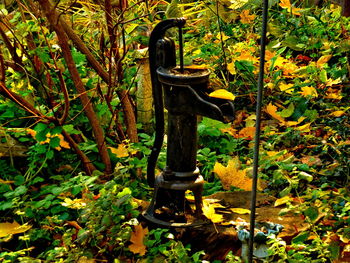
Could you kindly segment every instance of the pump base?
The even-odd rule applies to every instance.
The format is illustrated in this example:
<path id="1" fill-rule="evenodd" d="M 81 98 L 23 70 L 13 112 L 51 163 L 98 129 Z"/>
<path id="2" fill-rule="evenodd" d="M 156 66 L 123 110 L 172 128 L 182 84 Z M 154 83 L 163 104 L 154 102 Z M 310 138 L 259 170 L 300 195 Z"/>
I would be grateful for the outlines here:
<path id="1" fill-rule="evenodd" d="M 143 217 L 152 223 L 166 227 L 180 228 L 201 226 L 210 222 L 210 221 L 204 218 L 202 211 L 202 193 L 204 181 L 202 176 L 200 175 L 191 180 L 184 180 L 181 178 L 174 180 L 167 181 L 165 173 L 163 173 L 157 177 L 155 181 L 154 196 L 147 210 L 143 213 Z M 195 208 L 196 208 L 193 222 L 186 222 L 185 205 L 185 191 L 189 190 L 193 192 L 195 204 Z M 161 210 L 163 210 L 165 215 L 162 215 Z"/>

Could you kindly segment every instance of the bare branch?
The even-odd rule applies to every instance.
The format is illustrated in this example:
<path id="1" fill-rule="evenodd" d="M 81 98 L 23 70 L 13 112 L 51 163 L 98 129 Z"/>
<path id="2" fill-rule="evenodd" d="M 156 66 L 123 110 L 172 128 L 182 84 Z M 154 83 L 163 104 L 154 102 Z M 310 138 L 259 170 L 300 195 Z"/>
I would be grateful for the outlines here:
<path id="1" fill-rule="evenodd" d="M 95 113 L 91 103 L 90 102 L 89 97 L 85 94 L 86 90 L 82 81 L 79 74 L 72 56 L 68 42 L 68 38 L 63 30 L 61 26 L 60 19 L 57 14 L 48 0 L 39 0 L 39 3 L 47 18 L 57 35 L 58 41 L 61 48 L 63 56 L 65 60 L 75 86 L 79 94 L 83 94 L 80 98 L 84 108 L 85 113 L 91 125 L 96 141 L 101 158 L 105 166 L 105 172 L 109 175 L 112 171 L 111 164 L 106 145 L 104 139 L 104 135 L 103 130 Z"/>

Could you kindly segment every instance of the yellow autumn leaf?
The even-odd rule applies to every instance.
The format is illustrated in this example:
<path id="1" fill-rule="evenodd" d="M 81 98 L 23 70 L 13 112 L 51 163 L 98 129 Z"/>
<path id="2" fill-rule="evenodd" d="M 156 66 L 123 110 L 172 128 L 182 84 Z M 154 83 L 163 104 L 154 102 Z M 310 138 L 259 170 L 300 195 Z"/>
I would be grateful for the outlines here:
<path id="1" fill-rule="evenodd" d="M 70 145 L 69 144 L 64 138 L 62 134 L 58 134 L 58 136 L 60 139 L 60 147 L 68 149 L 70 149 Z"/>
<path id="2" fill-rule="evenodd" d="M 340 117 L 344 115 L 345 113 L 345 111 L 339 110 L 337 111 L 335 111 L 329 114 L 331 116 L 336 117 Z"/>
<path id="3" fill-rule="evenodd" d="M 307 86 L 305 86 L 301 88 L 302 90 L 301 92 L 297 92 L 300 94 L 305 97 L 311 96 L 313 97 L 317 97 L 318 95 L 317 90 L 313 87 Z"/>
<path id="4" fill-rule="evenodd" d="M 131 235 L 130 240 L 131 243 L 128 247 L 132 253 L 133 252 L 134 254 L 138 254 L 142 256 L 145 255 L 147 249 L 145 245 L 144 244 L 144 239 L 145 237 L 148 233 L 148 228 L 143 228 L 141 224 L 134 226 L 134 230 Z"/>
<path id="5" fill-rule="evenodd" d="M 295 128 L 300 131 L 303 132 L 310 132 L 310 129 L 311 123 L 306 123 L 306 124 L 296 127 Z"/>
<path id="6" fill-rule="evenodd" d="M 220 89 L 216 90 L 210 93 L 209 96 L 212 97 L 223 99 L 232 100 L 232 102 L 235 98 L 235 96 L 230 92 L 224 89 Z"/>
<path id="7" fill-rule="evenodd" d="M 125 145 L 123 144 L 118 144 L 118 147 L 116 148 L 112 147 L 108 147 L 114 155 L 115 154 L 118 158 L 127 157 L 129 156 L 129 153 Z"/>
<path id="8" fill-rule="evenodd" d="M 301 117 L 296 121 L 290 121 L 284 122 L 284 125 L 289 126 L 287 127 L 295 126 L 299 124 L 305 120 L 307 118 L 303 116 Z"/>
<path id="9" fill-rule="evenodd" d="M 239 56 L 234 59 L 240 61 L 244 60 L 252 62 L 254 65 L 254 63 L 258 63 L 259 59 L 257 57 L 253 56 L 251 52 L 247 50 L 243 50 Z"/>
<path id="10" fill-rule="evenodd" d="M 227 64 L 227 70 L 228 70 L 230 74 L 235 75 L 236 74 L 236 70 L 234 62 L 230 62 L 232 63 Z"/>
<path id="11" fill-rule="evenodd" d="M 206 64 L 204 64 L 198 65 L 194 64 L 192 65 L 186 66 L 186 69 L 208 69 L 210 66 Z"/>
<path id="12" fill-rule="evenodd" d="M 226 35 L 225 35 L 222 31 L 220 36 L 220 31 L 216 36 L 217 39 L 221 41 L 221 40 L 224 41 L 225 41 L 230 38 L 230 37 Z"/>
<path id="13" fill-rule="evenodd" d="M 291 83 L 290 84 L 282 83 L 280 83 L 278 87 L 279 87 L 280 90 L 287 93 L 287 94 L 291 94 L 295 91 L 294 90 L 292 87 L 295 85 Z"/>
<path id="14" fill-rule="evenodd" d="M 325 56 L 321 56 L 318 60 L 316 64 L 318 68 L 323 68 L 323 67 L 332 57 L 332 55 L 323 55 Z"/>
<path id="15" fill-rule="evenodd" d="M 341 90 L 330 88 L 328 88 L 326 92 L 326 96 L 324 98 L 330 99 L 334 99 L 339 100 L 343 98 L 343 96 L 341 94 Z"/>
<path id="16" fill-rule="evenodd" d="M 229 7 L 231 9 L 238 9 L 244 6 L 248 1 L 249 0 L 230 0 L 231 4 Z"/>
<path id="17" fill-rule="evenodd" d="M 61 203 L 63 207 L 64 206 L 69 207 L 69 208 L 74 209 L 84 209 L 82 208 L 86 207 L 86 202 L 82 199 L 76 198 L 78 199 L 73 199 L 73 200 L 69 198 L 65 198 L 64 200 L 65 201 Z"/>
<path id="18" fill-rule="evenodd" d="M 283 123 L 285 122 L 284 118 L 280 116 L 277 112 L 277 106 L 274 105 L 270 102 L 267 106 L 265 111 L 272 117 L 277 120 Z"/>
<path id="19" fill-rule="evenodd" d="M 281 151 L 268 151 L 264 152 L 269 156 L 267 157 L 273 157 L 281 153 Z"/>
<path id="20" fill-rule="evenodd" d="M 0 184 L 11 184 L 15 182 L 16 181 L 12 181 L 4 180 L 0 178 Z"/>
<path id="21" fill-rule="evenodd" d="M 3 223 L 0 223 L 0 238 L 5 237 L 9 235 L 11 235 L 25 232 L 31 228 L 32 226 L 26 224 L 22 225 L 20 225 L 15 221 L 12 223 L 7 222 Z"/>
<path id="22" fill-rule="evenodd" d="M 291 62 L 288 62 L 284 64 L 282 68 L 283 70 L 283 75 L 285 76 L 289 76 L 289 77 L 298 70 L 298 66 Z"/>
<path id="23" fill-rule="evenodd" d="M 285 9 L 291 8 L 291 4 L 289 0 L 281 0 L 279 4 L 279 6 L 280 6 Z"/>
<path id="24" fill-rule="evenodd" d="M 277 199 L 274 204 L 275 207 L 285 204 L 291 200 L 293 200 L 288 196 L 284 196 L 284 197 Z"/>
<path id="25" fill-rule="evenodd" d="M 249 191 L 251 190 L 252 180 L 251 178 L 247 177 L 246 173 L 246 169 L 243 170 L 239 169 L 240 164 L 237 156 L 233 159 L 231 159 L 226 167 L 219 163 L 215 163 L 214 167 L 214 171 L 218 176 L 220 179 L 224 189 L 229 190 L 231 186 L 237 187 L 244 190 Z"/>
<path id="26" fill-rule="evenodd" d="M 268 61 L 275 57 L 276 55 L 276 53 L 269 50 L 266 50 L 265 53 L 265 60 Z"/>
<path id="27" fill-rule="evenodd" d="M 27 134 L 31 135 L 34 139 L 36 135 L 36 131 L 32 129 L 28 128 L 26 130 Z"/>
<path id="28" fill-rule="evenodd" d="M 330 78 L 329 77 L 326 83 L 327 88 L 328 87 L 341 83 L 341 78 L 338 78 L 334 80 Z"/>
<path id="29" fill-rule="evenodd" d="M 279 4 L 279 7 L 280 5 L 283 9 L 287 9 L 290 12 L 292 12 L 292 14 L 297 15 L 301 15 L 299 11 L 302 9 L 293 7 L 291 3 L 290 4 L 290 0 L 281 0 Z"/>
<path id="30" fill-rule="evenodd" d="M 250 24 L 253 20 L 254 22 L 255 16 L 254 14 L 249 14 L 249 10 L 247 9 L 245 9 L 245 11 L 244 9 L 240 15 L 241 21 L 244 24 Z"/>
<path id="31" fill-rule="evenodd" d="M 246 138 L 248 140 L 253 140 L 253 139 L 255 136 L 255 132 L 256 128 L 254 127 L 246 127 L 241 130 L 240 130 L 238 134 L 238 138 Z"/>
<path id="32" fill-rule="evenodd" d="M 238 214 L 250 214 L 250 210 L 249 209 L 239 208 L 230 208 L 231 211 Z"/>
<path id="33" fill-rule="evenodd" d="M 204 199 L 203 202 L 203 208 L 202 206 L 203 213 L 206 217 L 214 223 L 218 223 L 223 221 L 223 215 L 219 214 L 216 213 L 215 208 L 216 208 L 215 204 L 208 202 Z"/>
<path id="34" fill-rule="evenodd" d="M 77 262 L 78 263 L 94 263 L 97 262 L 93 259 L 89 259 L 88 257 L 84 256 L 83 256 L 79 258 Z"/>

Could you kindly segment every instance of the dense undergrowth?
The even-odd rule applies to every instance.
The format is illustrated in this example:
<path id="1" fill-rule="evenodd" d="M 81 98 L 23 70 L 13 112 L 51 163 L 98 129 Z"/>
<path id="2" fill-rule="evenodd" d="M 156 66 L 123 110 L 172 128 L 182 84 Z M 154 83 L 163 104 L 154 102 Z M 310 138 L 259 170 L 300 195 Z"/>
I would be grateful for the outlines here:
<path id="1" fill-rule="evenodd" d="M 53 90 L 52 86 L 61 84 L 59 76 L 51 80 L 45 72 L 55 75 L 59 68 L 70 93 L 70 106 L 67 121 L 60 124 L 28 112 L 19 102 L 8 100 L 2 89 L 0 100 L 0 143 L 17 147 L 11 156 L 0 152 L 0 259 L 5 262 L 204 262 L 206 255 L 204 251 L 191 251 L 190 245 L 184 246 L 171 231 L 164 229 L 147 230 L 139 222 L 139 216 L 152 192 L 145 179 L 147 160 L 154 137 L 138 124 L 138 142 L 118 141 L 121 100 L 112 92 L 112 99 L 108 101 L 102 93 L 109 89 L 89 67 L 86 56 L 73 47 L 71 51 L 79 73 L 96 108 L 97 116 L 106 134 L 105 140 L 113 168 L 113 174 L 107 178 L 104 174 L 105 164 L 101 159 L 88 118 L 82 113 L 84 109 L 77 100 L 78 96 L 53 32 L 43 22 L 28 15 L 25 22 L 16 7 L 2 5 L 2 16 L 12 15 L 9 20 L 15 27 L 2 29 L 16 45 L 22 46 L 17 51 L 25 71 L 14 70 L 9 63 L 0 62 L 7 78 L 1 80 L 13 92 L 24 98 L 45 115 L 52 116 L 63 111 L 63 94 Z M 350 199 L 349 195 L 350 163 L 349 81 L 350 19 L 342 16 L 337 5 L 326 4 L 321 8 L 301 4 L 289 5 L 289 1 L 271 1 L 268 25 L 268 42 L 266 58 L 263 117 L 260 152 L 260 190 L 277 198 L 284 206 L 280 214 L 292 213 L 305 219 L 311 227 L 284 240 L 275 236 L 269 237 L 270 250 L 265 262 L 346 262 L 350 257 Z M 201 119 L 198 128 L 199 137 L 198 166 L 206 181 L 204 194 L 209 195 L 219 191 L 238 191 L 249 185 L 235 185 L 233 177 L 243 175 L 249 179 L 252 164 L 259 51 L 261 9 L 255 0 L 241 6 L 235 1 L 203 1 L 178 6 L 189 18 L 184 33 L 186 63 L 210 68 L 212 89 L 226 89 L 235 95 L 236 118 L 233 123 L 225 124 L 205 118 Z M 143 6 L 125 11 L 125 18 L 124 44 L 144 46 L 147 42 L 147 31 L 162 19 L 167 3 L 152 3 L 150 18 L 141 13 Z M 98 30 L 99 22 L 103 17 L 96 4 L 86 1 L 71 10 L 72 22 L 83 38 L 91 42 L 90 50 L 97 50 L 96 46 L 106 44 Z M 133 93 L 137 83 L 138 53 L 130 48 L 122 61 L 124 78 L 117 88 Z M 87 175 L 81 160 L 66 138 L 74 138 L 79 148 L 97 169 Z M 30 31 L 38 47 L 31 51 L 25 38 Z M 33 66 L 29 58 L 33 55 L 47 66 L 34 73 L 33 68 L 40 68 L 37 61 Z M 214 168 L 220 164 L 230 171 L 231 180 Z M 239 256 L 229 252 L 224 262 L 240 262 Z M 158 169 L 165 168 L 165 149 L 160 154 Z M 2 61 L 11 60 L 11 49 L 1 52 Z M 63 1 L 60 10 L 70 10 L 71 6 Z M 232 159 L 236 160 L 233 168 L 228 165 Z M 107 52 L 100 54 L 96 51 L 94 55 L 103 57 Z M 89 20 L 90 27 L 83 26 Z M 0 45 L 6 46 L 4 39 Z"/>

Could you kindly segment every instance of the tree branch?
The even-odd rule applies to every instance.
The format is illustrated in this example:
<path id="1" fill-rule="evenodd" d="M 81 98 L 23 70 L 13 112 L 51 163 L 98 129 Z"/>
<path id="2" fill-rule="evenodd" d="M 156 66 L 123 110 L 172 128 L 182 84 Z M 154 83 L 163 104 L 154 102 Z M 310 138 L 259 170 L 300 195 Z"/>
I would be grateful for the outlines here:
<path id="1" fill-rule="evenodd" d="M 68 38 L 61 26 L 60 17 L 57 17 L 57 14 L 48 0 L 40 0 L 38 1 L 48 20 L 50 24 L 56 33 L 60 47 L 61 47 L 63 56 L 65 60 L 75 86 L 79 94 L 81 95 L 80 98 L 84 108 L 85 113 L 91 125 L 96 141 L 101 158 L 105 166 L 105 171 L 108 175 L 112 173 L 112 169 L 110 160 L 106 145 L 104 139 L 104 133 L 89 98 L 86 93 L 86 90 L 82 81 L 79 74 L 72 56 L 68 42 Z"/>

